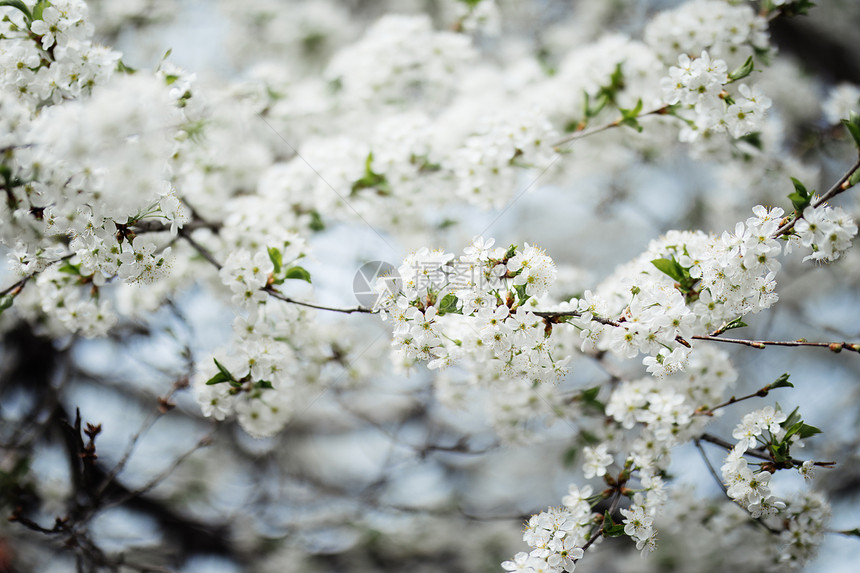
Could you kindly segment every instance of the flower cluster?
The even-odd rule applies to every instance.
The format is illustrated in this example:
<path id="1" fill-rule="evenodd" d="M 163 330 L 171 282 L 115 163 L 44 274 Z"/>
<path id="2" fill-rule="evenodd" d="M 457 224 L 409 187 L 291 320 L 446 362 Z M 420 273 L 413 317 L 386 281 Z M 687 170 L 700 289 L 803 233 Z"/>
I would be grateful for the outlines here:
<path id="1" fill-rule="evenodd" d="M 394 291 L 390 280 L 378 280 L 376 287 L 380 295 L 376 306 L 383 318 L 392 320 L 394 327 L 393 347 L 407 362 L 426 361 L 431 369 L 449 365 L 461 356 L 470 355 L 480 362 L 487 361 L 493 370 L 509 377 L 524 374 L 527 378 L 539 381 L 557 378 L 563 370 L 563 362 L 554 360 L 549 351 L 548 337 L 551 329 L 544 320 L 529 310 L 530 302 L 544 295 L 555 279 L 556 271 L 554 263 L 542 250 L 527 244 L 523 247 L 493 248 L 494 240 L 477 239 L 458 257 L 440 250 L 422 249 L 408 256 L 400 267 L 396 283 L 401 287 Z"/>
<path id="2" fill-rule="evenodd" d="M 36 318 L 51 333 L 80 332 L 87 336 L 104 335 L 118 320 L 113 300 L 102 291 L 111 281 L 149 285 L 166 278 L 173 255 L 162 236 L 139 236 L 143 232 L 169 230 L 173 236 L 188 219 L 171 182 L 171 163 L 188 132 L 192 77 L 174 69 L 150 75 L 115 73 L 129 70 L 120 64 L 120 53 L 94 44 L 86 3 L 79 0 L 64 0 L 56 2 L 16 2 L 3 8 L 7 25 L 0 54 L 0 77 L 4 88 L 0 97 L 4 126 L 2 167 L 7 199 L 0 208 L 4 221 L 0 238 L 9 251 L 11 269 L 26 278 L 49 270 L 20 295 L 17 307 L 24 315 Z"/>
<path id="3" fill-rule="evenodd" d="M 62 0 L 48 4 L 39 2 L 40 11 L 35 9 L 31 12 L 13 11 L 8 14 L 7 29 L 3 34 L 4 50 L 0 52 L 0 79 L 6 86 L 15 86 L 19 98 L 31 105 L 37 105 L 46 101 L 58 103 L 65 99 L 73 99 L 90 92 L 93 87 L 106 82 L 112 75 L 120 58 L 119 53 L 92 43 L 94 31 L 87 19 L 88 8 L 84 0 Z"/>
<path id="4" fill-rule="evenodd" d="M 632 501 L 628 507 L 619 510 L 622 520 L 621 524 L 615 525 L 603 515 L 594 512 L 593 508 L 606 494 L 593 495 L 593 488 L 589 484 L 582 487 L 570 483 L 568 494 L 563 497 L 561 508 L 550 508 L 529 518 L 522 538 L 532 549 L 529 553 L 523 552 L 517 553 L 513 560 L 503 562 L 502 567 L 508 571 L 527 573 L 557 573 L 574 571 L 577 561 L 583 557 L 585 543 L 602 529 L 601 535 L 628 535 L 636 544 L 636 548 L 645 554 L 656 548 L 656 531 L 653 525 L 655 516 L 667 500 L 663 479 L 647 472 L 639 472 L 640 489 L 626 493 Z"/>
<path id="5" fill-rule="evenodd" d="M 551 143 L 556 134 L 552 126 L 543 114 L 535 110 L 527 111 L 523 110 L 496 116 L 486 116 L 477 132 L 469 137 L 451 160 L 450 168 L 458 182 L 458 194 L 467 201 L 501 207 L 508 199 L 509 194 L 498 191 L 513 188 L 519 175 L 517 167 L 532 166 L 543 168 L 548 167 L 553 156 Z"/>
<path id="6" fill-rule="evenodd" d="M 495 0 L 478 0 L 478 2 L 463 2 L 457 4 L 457 11 L 459 16 L 457 20 L 460 28 L 465 32 L 470 33 L 474 33 L 478 32 L 490 36 L 497 36 L 501 28 L 501 15 Z"/>
<path id="7" fill-rule="evenodd" d="M 476 56 L 468 37 L 455 33 L 434 31 L 430 18 L 425 15 L 388 15 L 376 22 L 367 32 L 362 40 L 335 55 L 327 68 L 326 76 L 342 90 L 345 99 L 365 105 L 400 105 L 417 96 L 430 105 L 436 105 L 450 96 L 454 89 L 458 74 L 451 72 L 463 69 Z"/>
<path id="8" fill-rule="evenodd" d="M 645 31 L 646 42 L 668 63 L 680 53 L 695 54 L 705 50 L 719 58 L 737 57 L 741 62 L 755 50 L 765 50 L 769 48 L 766 19 L 756 14 L 751 6 L 726 2 L 722 0 L 695 0 L 683 4 L 676 9 L 663 12 L 650 21 Z"/>
<path id="9" fill-rule="evenodd" d="M 788 526 L 780 535 L 781 540 L 786 543 L 785 550 L 780 553 L 779 560 L 780 565 L 789 567 L 793 569 L 799 569 L 816 554 L 824 538 L 831 515 L 831 509 L 829 504 L 822 494 L 812 491 L 801 493 L 786 501 L 787 508 L 780 514 L 785 516 L 788 521 Z"/>
<path id="10" fill-rule="evenodd" d="M 252 256 L 250 252 L 243 250 L 232 252 L 223 265 L 219 273 L 224 283 L 233 293 L 232 302 L 239 308 L 252 309 L 254 305 L 265 302 L 268 296 L 262 289 L 269 284 L 270 277 L 274 270 L 274 264 L 267 252 L 259 251 Z"/>
<path id="11" fill-rule="evenodd" d="M 624 533 L 636 543 L 636 548 L 646 554 L 654 550 L 657 543 L 657 532 L 654 526 L 654 520 L 667 502 L 667 494 L 664 481 L 661 477 L 641 469 L 638 473 L 640 485 L 639 491 L 635 491 L 631 496 L 632 502 L 629 508 L 619 510 L 623 516 Z"/>
<path id="12" fill-rule="evenodd" d="M 764 519 L 776 516 L 783 525 L 779 532 L 780 539 L 785 545 L 779 554 L 778 564 L 796 569 L 800 567 L 815 554 L 821 543 L 827 522 L 830 517 L 830 507 L 822 495 L 815 492 L 803 492 L 791 498 L 779 499 L 772 495 L 769 485 L 774 470 L 753 470 L 744 455 L 753 445 L 777 443 L 786 437 L 785 423 L 789 416 L 769 406 L 759 410 L 748 413 L 734 431 L 732 436 L 739 440 L 737 444 L 728 454 L 721 469 L 728 496 L 747 509 L 752 517 Z M 812 463 L 804 463 L 801 469 L 808 469 Z"/>
<path id="13" fill-rule="evenodd" d="M 563 571 L 574 572 L 576 563 L 584 554 L 583 548 L 593 522 L 591 507 L 587 499 L 591 494 L 591 488 L 586 486 L 581 491 L 572 486 L 570 495 L 566 496 L 565 507 L 559 508 L 551 508 L 530 518 L 523 535 L 523 539 L 532 549 L 530 553 L 521 552 L 515 555 L 514 560 L 502 562 L 502 567 L 508 571 L 524 573 L 559 573 Z"/>
<path id="14" fill-rule="evenodd" d="M 771 106 L 771 100 L 763 94 L 757 86 L 750 87 L 742 83 L 738 89 L 740 95 L 732 96 L 724 89 L 730 82 L 726 62 L 719 59 L 712 60 L 707 51 L 702 51 L 700 57 L 691 60 L 686 54 L 679 55 L 677 67 L 670 67 L 669 76 L 660 81 L 664 91 L 664 101 L 668 104 L 682 104 L 676 113 L 688 123 L 680 134 L 681 141 L 694 141 L 700 137 L 709 137 L 715 134 L 727 132 L 734 138 L 739 138 L 762 129 L 766 110 Z"/>
<path id="15" fill-rule="evenodd" d="M 310 281 L 310 274 L 296 263 L 306 256 L 307 248 L 302 238 L 292 234 L 288 240 L 273 246 L 253 251 L 241 248 L 230 253 L 219 272 L 222 283 L 227 289 L 233 306 L 242 312 L 233 321 L 234 336 L 230 344 L 199 365 L 193 387 L 204 414 L 219 420 L 235 415 L 243 429 L 254 437 L 268 437 L 280 431 L 293 416 L 296 402 L 312 389 L 312 383 L 318 381 L 322 366 L 332 358 L 319 343 L 317 336 L 324 336 L 324 328 L 310 328 L 311 319 L 307 311 L 272 298 L 271 294 L 288 280 Z"/>
<path id="16" fill-rule="evenodd" d="M 693 335 L 706 334 L 739 317 L 766 309 L 776 302 L 775 277 L 782 264 L 776 259 L 783 249 L 774 237 L 783 213 L 782 209 L 757 206 L 752 217 L 736 225 L 734 232 L 725 232 L 719 236 L 709 236 L 700 232 L 672 232 L 652 243 L 644 254 L 622 267 L 594 291 L 559 307 L 563 310 L 571 310 L 580 313 L 570 321 L 579 328 L 584 348 L 593 347 L 630 358 L 642 353 L 650 355 L 645 362 L 652 373 L 663 375 L 682 369 L 690 350 L 679 339 L 687 340 Z"/>
<path id="17" fill-rule="evenodd" d="M 785 504 L 773 496 L 768 486 L 774 472 L 765 470 L 755 471 L 749 467 L 749 463 L 744 456 L 748 450 L 757 446 L 759 441 L 766 443 L 774 440 L 778 441 L 785 435 L 785 431 L 780 424 L 787 419 L 787 415 L 768 406 L 762 409 L 747 414 L 733 432 L 733 437 L 738 440 L 737 444 L 729 453 L 721 469 L 723 479 L 727 489 L 727 495 L 749 511 L 753 517 L 768 517 L 776 514 L 785 508 Z M 763 434 L 764 430 L 768 432 L 769 439 L 765 440 Z"/>
<path id="18" fill-rule="evenodd" d="M 826 99 L 822 105 L 825 119 L 831 124 L 838 124 L 840 121 L 849 117 L 851 113 L 860 113 L 860 87 L 853 84 L 845 83 L 842 83 L 831 89 Z"/>
<path id="19" fill-rule="evenodd" d="M 802 218 L 797 221 L 794 228 L 798 240 L 802 246 L 811 249 L 811 253 L 805 257 L 803 261 L 812 260 L 826 262 L 830 262 L 839 258 L 851 245 L 853 238 L 857 233 L 858 228 L 853 218 L 841 208 L 827 205 L 816 207 L 810 206 L 804 209 Z"/>

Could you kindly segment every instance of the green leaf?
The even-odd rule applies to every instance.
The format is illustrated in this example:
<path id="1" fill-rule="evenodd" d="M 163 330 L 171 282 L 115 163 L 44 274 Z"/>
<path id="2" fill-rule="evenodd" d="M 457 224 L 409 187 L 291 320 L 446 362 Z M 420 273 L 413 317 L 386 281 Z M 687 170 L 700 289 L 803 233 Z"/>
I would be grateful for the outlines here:
<path id="1" fill-rule="evenodd" d="M 223 374 L 222 372 L 218 372 L 211 378 L 206 382 L 206 385 L 213 385 L 225 382 L 231 381 L 231 379 Z"/>
<path id="2" fill-rule="evenodd" d="M 772 383 L 767 386 L 768 390 L 776 389 L 778 388 L 789 387 L 794 388 L 793 384 L 788 381 L 789 377 L 789 373 L 784 373 L 779 377 Z"/>
<path id="3" fill-rule="evenodd" d="M 295 279 L 307 281 L 309 283 L 311 283 L 311 275 L 307 270 L 300 266 L 292 266 L 287 269 L 284 276 L 285 279 Z"/>
<path id="4" fill-rule="evenodd" d="M 807 198 L 811 196 L 803 183 L 797 179 L 791 176 L 791 180 L 795 188 L 797 194 L 803 198 Z"/>
<path id="5" fill-rule="evenodd" d="M 786 462 L 789 458 L 789 445 L 787 441 L 783 441 L 778 444 L 771 444 L 770 448 L 775 462 Z"/>
<path id="6" fill-rule="evenodd" d="M 325 229 L 325 225 L 319 213 L 315 210 L 310 212 L 311 217 L 311 221 L 308 227 L 313 231 L 321 231 Z"/>
<path id="7" fill-rule="evenodd" d="M 273 264 L 274 268 L 274 274 L 279 276 L 283 263 L 282 258 L 282 254 L 279 249 L 272 247 L 267 247 L 267 250 L 269 257 Z"/>
<path id="8" fill-rule="evenodd" d="M 273 389 L 273 384 L 269 381 L 264 380 L 260 380 L 255 383 L 255 388 L 260 389 Z"/>
<path id="9" fill-rule="evenodd" d="M 14 296 L 10 295 L 5 295 L 0 298 L 0 313 L 1 313 L 12 306 L 14 300 Z"/>
<path id="10" fill-rule="evenodd" d="M 728 74 L 729 83 L 739 80 L 746 77 L 750 75 L 753 70 L 753 58 L 751 55 L 743 64 Z"/>
<path id="11" fill-rule="evenodd" d="M 798 212 L 802 213 L 804 209 L 810 205 L 814 192 L 810 193 L 802 182 L 791 176 L 791 180 L 796 191 L 787 196 L 791 200 L 794 207 Z"/>
<path id="12" fill-rule="evenodd" d="M 235 378 L 223 365 L 219 363 L 217 359 L 213 358 L 215 364 L 219 371 L 219 374 L 224 377 L 233 384 L 234 383 L 238 384 L 238 382 Z"/>
<path id="13" fill-rule="evenodd" d="M 680 283 L 684 282 L 685 278 L 685 273 L 683 267 L 677 262 L 673 256 L 671 259 L 655 259 L 650 262 L 659 270 Z"/>
<path id="14" fill-rule="evenodd" d="M 390 188 L 387 180 L 384 175 L 376 173 L 372 170 L 373 154 L 371 151 L 367 156 L 365 162 L 365 173 L 363 177 L 353 183 L 351 190 L 351 196 L 364 189 L 376 188 L 379 194 L 384 195 L 390 194 Z"/>
<path id="15" fill-rule="evenodd" d="M 596 399 L 598 395 L 600 390 L 600 386 L 595 386 L 595 387 L 582 391 L 582 400 L 585 402 L 592 401 Z"/>
<path id="16" fill-rule="evenodd" d="M 800 431 L 804 424 L 802 421 L 799 421 L 794 424 L 787 430 L 785 435 L 783 438 L 783 443 L 788 444 L 789 438 Z"/>
<path id="17" fill-rule="evenodd" d="M 591 112 L 590 100 L 591 100 L 589 93 L 585 90 L 583 90 L 584 97 L 583 104 L 583 112 L 586 119 L 592 117 Z M 576 131 L 578 126 L 579 122 L 575 121 L 571 121 L 566 127 L 565 129 L 571 132 Z"/>
<path id="18" fill-rule="evenodd" d="M 619 123 L 632 128 L 640 132 L 644 130 L 638 121 L 638 117 L 642 110 L 643 104 L 641 97 L 634 108 L 630 109 L 619 108 L 622 114 L 622 118 Z"/>
<path id="19" fill-rule="evenodd" d="M 621 63 L 617 63 L 615 68 L 610 78 L 610 84 L 609 88 L 612 92 L 616 92 L 624 88 L 625 84 L 622 65 Z"/>
<path id="20" fill-rule="evenodd" d="M 860 537 L 860 528 L 855 528 L 851 530 L 843 530 L 837 532 L 844 535 Z"/>
<path id="21" fill-rule="evenodd" d="M 795 0 L 792 2 L 786 2 L 778 7 L 773 2 L 773 0 L 768 0 L 768 6 L 767 13 L 769 14 L 778 9 L 785 16 L 791 17 L 801 15 L 806 15 L 809 9 L 815 6 L 814 2 L 810 0 Z"/>
<path id="22" fill-rule="evenodd" d="M 619 537 L 624 535 L 624 524 L 615 524 L 612 519 L 608 509 L 604 514 L 604 520 L 602 529 L 603 533 L 606 537 Z"/>
<path id="23" fill-rule="evenodd" d="M 763 150 L 763 143 L 761 135 L 761 132 L 752 132 L 737 139 L 744 142 L 761 151 Z"/>
<path id="24" fill-rule="evenodd" d="M 860 115 L 859 115 L 852 111 L 850 114 L 848 119 L 843 119 L 842 121 L 854 141 L 855 145 L 860 149 Z"/>
<path id="25" fill-rule="evenodd" d="M 130 75 L 136 73 L 137 70 L 125 64 L 121 58 L 117 63 L 116 71 L 120 73 L 125 73 Z"/>
<path id="26" fill-rule="evenodd" d="M 590 108 L 586 107 L 587 117 L 594 117 L 609 103 L 615 104 L 618 92 L 625 87 L 625 82 L 622 64 L 617 63 L 609 79 L 609 84 L 601 87 L 597 95 L 597 99 L 598 103 L 596 107 Z"/>
<path id="27" fill-rule="evenodd" d="M 457 306 L 458 300 L 455 294 L 449 293 L 444 296 L 440 302 L 438 306 L 438 314 L 443 315 L 449 313 L 458 313 Z"/>
<path id="28" fill-rule="evenodd" d="M 605 413 L 605 404 L 597 399 L 600 390 L 599 386 L 582 391 L 580 398 L 581 402 L 584 408 L 589 408 L 601 413 Z"/>
<path id="29" fill-rule="evenodd" d="M 801 422 L 801 426 L 797 433 L 800 439 L 805 439 L 814 435 L 822 433 L 822 431 L 816 427 L 805 423 Z"/>
<path id="30" fill-rule="evenodd" d="M 58 268 L 59 271 L 63 273 L 78 276 L 80 276 L 80 270 L 79 265 L 74 265 L 67 262 Z"/>
<path id="31" fill-rule="evenodd" d="M 587 430 L 580 430 L 579 436 L 584 444 L 591 445 L 596 444 L 601 442 L 601 439 L 596 435 L 592 433 Z"/>
<path id="32" fill-rule="evenodd" d="M 0 6 L 6 6 L 11 7 L 17 9 L 23 13 L 28 24 L 33 21 L 33 16 L 29 9 L 26 5 L 22 0 L 0 0 Z"/>
<path id="33" fill-rule="evenodd" d="M 41 0 L 34 6 L 33 13 L 33 20 L 43 20 L 43 15 L 44 9 L 46 8 L 51 4 L 46 0 Z"/>
<path id="34" fill-rule="evenodd" d="M 785 430 L 795 425 L 801 419 L 799 413 L 798 414 L 799 407 L 796 407 L 788 416 L 786 420 L 780 424 Z"/>
<path id="35" fill-rule="evenodd" d="M 567 449 L 564 453 L 562 457 L 562 462 L 565 467 L 572 467 L 576 459 L 579 449 L 579 448 L 575 446 Z"/>
<path id="36" fill-rule="evenodd" d="M 723 326 L 721 329 L 723 332 L 734 329 L 741 328 L 749 326 L 742 321 L 742 317 L 738 317 Z"/>
<path id="37" fill-rule="evenodd" d="M 520 285 L 514 285 L 514 289 L 519 297 L 519 304 L 522 304 L 532 297 L 526 293 L 526 284 Z"/>

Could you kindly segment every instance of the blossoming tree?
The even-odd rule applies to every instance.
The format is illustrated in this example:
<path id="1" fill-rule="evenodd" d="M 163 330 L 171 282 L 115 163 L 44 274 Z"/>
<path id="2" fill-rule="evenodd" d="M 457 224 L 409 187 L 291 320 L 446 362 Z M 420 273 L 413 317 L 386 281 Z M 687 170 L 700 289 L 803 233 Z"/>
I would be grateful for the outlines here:
<path id="1" fill-rule="evenodd" d="M 801 64 L 775 50 L 769 31 L 810 11 L 809 0 L 690 0 L 658 13 L 639 2 L 587 3 L 574 9 L 516 0 L 439 1 L 428 13 L 394 2 L 378 13 L 333 1 L 219 1 L 217 21 L 230 27 L 220 40 L 235 70 L 229 79 L 201 79 L 171 62 L 170 52 L 146 66 L 95 40 L 151 31 L 180 13 L 168 0 L 123 4 L 77 0 L 3 0 L 0 51 L 0 243 L 7 256 L 0 301 L 3 357 L 0 503 L 10 522 L 0 528 L 0 570 L 179 571 L 489 570 L 556 573 L 591 567 L 654 569 L 669 561 L 690 570 L 783 570 L 804 568 L 827 537 L 858 535 L 858 524 L 833 516 L 828 497 L 849 491 L 857 436 L 827 418 L 852 390 L 829 391 L 860 364 L 854 286 L 858 277 L 854 188 L 860 181 L 860 87 L 828 77 L 804 77 Z"/>

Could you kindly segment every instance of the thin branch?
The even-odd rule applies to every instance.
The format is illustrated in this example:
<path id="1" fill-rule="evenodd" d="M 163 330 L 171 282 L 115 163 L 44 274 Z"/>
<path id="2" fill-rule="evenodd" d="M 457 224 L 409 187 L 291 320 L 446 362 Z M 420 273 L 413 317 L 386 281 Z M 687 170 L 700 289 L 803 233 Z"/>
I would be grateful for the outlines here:
<path id="1" fill-rule="evenodd" d="M 220 271 L 222 267 L 221 263 L 217 261 L 210 251 L 193 239 L 189 233 L 182 228 L 178 230 L 178 235 L 188 242 L 190 246 L 196 250 L 201 256 Z"/>
<path id="2" fill-rule="evenodd" d="M 860 168 L 860 156 L 854 165 L 826 192 L 811 203 L 811 207 L 815 208 L 850 188 L 849 180 L 854 173 Z M 798 216 L 783 225 L 777 230 L 773 236 L 775 238 L 790 232 L 798 221 L 803 215 L 798 213 Z"/>
<path id="3" fill-rule="evenodd" d="M 147 219 L 140 219 L 128 226 L 138 234 L 164 232 L 170 232 L 170 226 L 159 220 Z M 216 231 L 220 229 L 218 224 L 211 223 L 201 219 L 195 218 L 187 222 L 180 228 L 187 233 L 199 229 L 204 228 Z"/>
<path id="4" fill-rule="evenodd" d="M 722 490 L 727 496 L 727 489 L 707 456 L 701 444 L 701 439 L 699 438 L 694 439 L 694 444 L 699 451 L 700 455 L 711 475 Z"/>
<path id="5" fill-rule="evenodd" d="M 737 398 L 733 396 L 728 400 L 711 408 L 699 409 L 693 413 L 697 415 L 705 415 L 712 416 L 714 411 L 733 404 L 757 397 L 766 397 L 772 389 L 777 389 L 772 387 L 772 384 L 768 384 L 750 394 Z"/>
<path id="6" fill-rule="evenodd" d="M 136 446 L 140 439 L 155 423 L 158 419 L 169 411 L 171 397 L 179 390 L 187 387 L 189 382 L 187 377 L 183 377 L 174 382 L 167 394 L 163 397 L 158 397 L 158 405 L 156 409 L 150 413 L 136 433 L 131 438 L 122 457 L 104 479 L 96 491 L 96 497 L 100 497 L 113 480 L 121 473 L 127 464 Z"/>
<path id="7" fill-rule="evenodd" d="M 540 317 L 549 319 L 572 318 L 581 318 L 584 314 L 580 311 L 532 311 L 532 314 Z M 596 315 L 592 315 L 591 320 L 605 325 L 617 327 L 622 326 L 623 321 L 608 319 L 600 317 Z"/>
<path id="8" fill-rule="evenodd" d="M 763 349 L 768 346 L 799 347 L 809 347 L 826 348 L 835 353 L 845 350 L 860 353 L 860 344 L 845 341 L 839 342 L 811 342 L 801 339 L 790 341 L 758 340 L 753 340 L 729 338 L 721 338 L 717 336 L 723 331 L 717 330 L 710 334 L 692 336 L 691 339 L 737 344 L 759 349 Z M 579 318 L 584 314 L 579 311 L 533 311 L 534 315 L 549 319 L 557 319 L 569 317 Z M 592 316 L 592 320 L 604 325 L 616 327 L 624 326 L 624 320 L 615 320 Z M 675 340 L 685 346 L 690 347 L 690 343 L 678 335 Z"/>
<path id="9" fill-rule="evenodd" d="M 4 296 L 11 293 L 13 296 L 17 296 L 29 280 L 30 280 L 42 271 L 37 271 L 27 275 L 12 285 L 0 291 L 0 296 Z M 70 253 L 49 263 L 44 267 L 46 268 L 60 262 L 65 261 L 73 257 L 76 253 Z"/>
<path id="10" fill-rule="evenodd" d="M 594 544 L 598 539 L 604 535 L 604 528 L 605 524 L 603 520 L 598 523 L 596 523 L 589 538 L 582 547 L 584 558 L 584 553 L 588 550 L 590 546 Z M 616 489 L 613 493 L 613 498 L 607 513 L 611 516 L 616 510 L 620 503 L 621 497 L 620 489 Z M 582 558 L 573 561 L 576 563 Z"/>
<path id="11" fill-rule="evenodd" d="M 130 500 L 145 494 L 155 487 L 170 475 L 189 457 L 197 451 L 212 444 L 214 436 L 210 433 L 201 438 L 197 443 L 174 459 L 170 466 L 149 481 L 140 488 L 130 491 L 123 496 L 104 505 L 103 509 L 120 505 Z"/>
<path id="12" fill-rule="evenodd" d="M 801 339 L 790 341 L 758 340 L 739 339 L 729 338 L 721 338 L 711 334 L 707 335 L 698 335 L 692 336 L 693 339 L 736 344 L 742 345 L 758 349 L 763 349 L 768 346 L 797 347 L 809 347 L 826 348 L 835 353 L 845 350 L 860 353 L 860 344 L 845 342 L 811 342 Z"/>
<path id="13" fill-rule="evenodd" d="M 729 451 L 733 449 L 736 445 L 711 434 L 707 433 L 702 433 L 695 441 L 699 440 L 711 443 L 719 446 Z M 768 461 L 772 461 L 772 457 L 763 450 L 759 449 L 749 449 L 744 453 L 756 458 Z"/>
<path id="14" fill-rule="evenodd" d="M 147 565 L 123 560 L 119 560 L 116 564 L 124 568 L 132 569 L 141 573 L 179 573 L 175 570 L 170 568 L 157 565 Z"/>
<path id="15" fill-rule="evenodd" d="M 277 299 L 289 303 L 316 309 L 347 314 L 357 313 L 374 314 L 378 312 L 365 307 L 338 308 L 326 306 L 308 302 L 296 300 L 282 294 L 272 286 L 269 285 L 260 289 Z M 222 265 L 207 248 L 201 245 L 187 233 L 180 229 L 178 234 L 190 244 L 200 255 L 217 269 L 220 270 Z"/>
<path id="16" fill-rule="evenodd" d="M 329 307 L 308 302 L 295 300 L 282 294 L 271 286 L 267 286 L 260 290 L 267 292 L 271 296 L 285 302 L 311 308 L 347 314 L 358 313 L 375 314 L 378 312 L 362 306 L 355 307 L 343 308 Z"/>
<path id="17" fill-rule="evenodd" d="M 30 530 L 36 532 L 51 535 L 51 534 L 68 533 L 68 523 L 65 519 L 57 518 L 56 519 L 54 527 L 49 529 L 41 526 L 37 523 L 27 518 L 22 515 L 22 508 L 18 507 L 13 512 L 8 518 L 8 521 L 18 523 Z"/>
<path id="18" fill-rule="evenodd" d="M 623 118 L 620 118 L 604 125 L 588 129 L 584 128 L 552 143 L 551 146 L 556 152 L 559 152 L 559 147 L 566 144 L 622 125 Z M 651 115 L 665 115 L 672 106 L 666 105 L 640 114 L 636 116 L 637 119 Z"/>
<path id="19" fill-rule="evenodd" d="M 34 275 L 32 274 L 26 276 L 17 282 L 6 288 L 0 291 L 0 296 L 5 296 L 8 294 L 12 293 L 13 296 L 17 296 L 26 284 Z"/>
<path id="20" fill-rule="evenodd" d="M 713 435 L 708 433 L 704 433 L 694 440 L 698 442 L 699 440 L 711 443 L 719 446 L 729 451 L 733 449 L 736 445 Z M 746 450 L 745 454 L 758 459 L 773 462 L 773 457 L 764 450 L 758 448 Z M 836 465 L 836 462 L 824 461 L 812 461 L 813 465 L 819 467 L 831 468 Z M 800 467 L 806 460 L 791 458 L 787 461 L 794 467 Z"/>

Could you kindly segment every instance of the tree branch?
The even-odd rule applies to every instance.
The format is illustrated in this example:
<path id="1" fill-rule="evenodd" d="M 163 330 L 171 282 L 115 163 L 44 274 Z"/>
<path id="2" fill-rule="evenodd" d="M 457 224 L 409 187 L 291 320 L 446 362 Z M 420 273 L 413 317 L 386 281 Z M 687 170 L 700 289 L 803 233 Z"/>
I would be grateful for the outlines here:
<path id="1" fill-rule="evenodd" d="M 603 125 L 589 129 L 583 128 L 575 132 L 552 143 L 551 146 L 556 152 L 560 152 L 559 147 L 568 143 L 617 127 L 621 126 L 623 117 Z M 635 117 L 640 118 L 652 115 L 665 115 L 672 106 L 670 105 L 663 105 L 665 106 L 641 113 Z"/>
<path id="2" fill-rule="evenodd" d="M 860 155 L 854 165 L 826 192 L 813 201 L 810 205 L 815 208 L 850 188 L 849 180 L 854 173 L 860 168 Z M 798 213 L 795 218 L 778 228 L 773 237 L 774 238 L 787 234 L 793 229 L 798 220 L 802 218 L 802 213 Z"/>
<path id="3" fill-rule="evenodd" d="M 758 340 L 754 340 L 727 338 L 722 338 L 710 334 L 708 335 L 698 335 L 692 336 L 693 339 L 736 344 L 750 347 L 758 349 L 763 349 L 769 346 L 796 347 L 807 347 L 826 348 L 835 353 L 841 352 L 843 349 L 854 352 L 860 353 L 860 344 L 856 344 L 847 342 L 811 342 L 801 339 L 790 341 Z"/>

